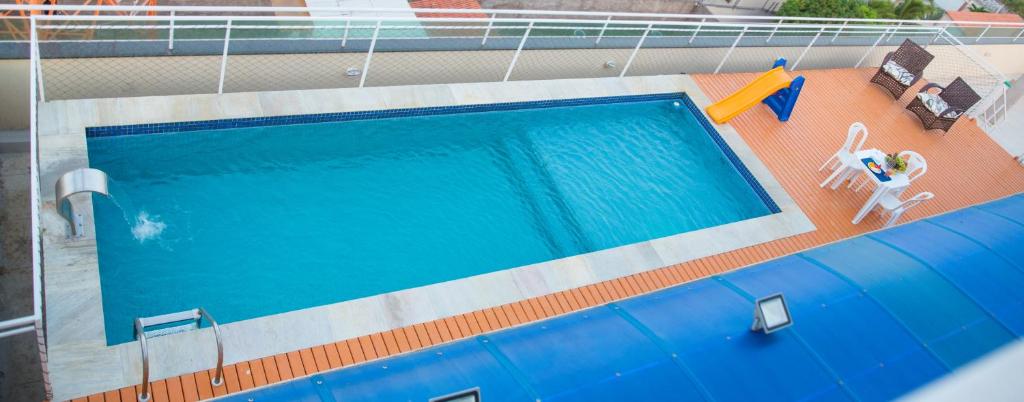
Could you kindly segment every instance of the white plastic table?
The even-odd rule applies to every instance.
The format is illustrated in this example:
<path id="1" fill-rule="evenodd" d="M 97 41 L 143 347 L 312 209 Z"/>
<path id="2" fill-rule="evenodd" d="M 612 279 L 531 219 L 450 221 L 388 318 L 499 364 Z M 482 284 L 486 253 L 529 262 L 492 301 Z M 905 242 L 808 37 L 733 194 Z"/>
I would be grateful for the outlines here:
<path id="1" fill-rule="evenodd" d="M 852 223 L 857 224 L 876 206 L 881 198 L 887 194 L 892 194 L 898 196 L 910 185 L 910 181 L 905 173 L 898 173 L 890 176 L 890 180 L 884 182 L 879 179 L 859 160 L 865 158 L 871 158 L 878 164 L 884 166 L 885 153 L 877 149 L 869 149 L 856 152 L 856 157 L 858 160 L 857 166 L 875 183 L 875 190 L 864 205 L 853 218 Z"/>

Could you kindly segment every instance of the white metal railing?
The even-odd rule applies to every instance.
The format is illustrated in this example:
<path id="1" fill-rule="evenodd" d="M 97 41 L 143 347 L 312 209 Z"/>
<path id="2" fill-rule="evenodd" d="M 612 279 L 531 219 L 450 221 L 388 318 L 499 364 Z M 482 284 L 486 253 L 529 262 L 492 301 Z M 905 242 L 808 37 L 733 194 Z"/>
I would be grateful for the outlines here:
<path id="1" fill-rule="evenodd" d="M 640 21 L 655 18 L 662 22 L 680 21 L 685 22 L 706 21 L 707 15 L 691 14 L 627 13 L 532 10 L 464 9 L 357 8 L 337 7 L 296 7 L 182 6 L 85 6 L 63 5 L 58 6 L 26 5 L 0 5 L 0 12 L 10 13 L 0 19 L 27 20 L 32 12 L 61 15 L 74 14 L 85 17 L 89 14 L 100 16 L 119 14 L 138 17 L 147 14 L 195 19 L 200 14 L 216 17 L 235 16 L 239 13 L 273 16 L 278 13 L 289 13 L 332 14 L 327 19 L 348 15 L 403 16 L 412 13 L 422 16 L 421 20 L 435 20 L 431 14 L 476 16 L 481 15 L 493 18 L 500 16 L 516 18 L 528 17 L 537 20 L 553 21 L 564 20 L 598 22 L 615 20 L 624 21 Z M 1002 40 L 1006 42 L 1017 42 L 1024 34 L 1024 23 L 972 21 L 869 19 L 731 15 L 716 15 L 715 19 L 720 22 L 747 23 L 757 21 L 781 24 L 799 23 L 814 24 L 836 24 L 899 25 L 910 24 L 916 26 L 951 29 L 951 34 L 963 39 L 978 40 Z M 997 35 L 986 35 L 993 29 L 998 30 Z"/>
<path id="2" fill-rule="evenodd" d="M 448 50 L 502 50 L 513 52 L 500 77 L 487 78 L 488 82 L 513 80 L 523 53 L 537 51 L 528 43 L 541 41 L 560 49 L 601 48 L 601 42 L 611 49 L 631 48 L 628 59 L 614 75 L 621 77 L 630 75 L 638 56 L 649 42 L 676 41 L 670 47 L 717 47 L 725 50 L 715 68 L 697 72 L 720 73 L 728 65 L 737 48 L 763 48 L 768 52 L 780 50 L 780 46 L 799 49 L 789 70 L 796 70 L 815 48 L 846 46 L 848 51 L 861 51 L 856 63 L 833 62 L 831 67 L 860 67 L 882 46 L 895 46 L 894 38 L 912 37 L 927 45 L 943 39 L 946 45 L 967 49 L 963 42 L 947 29 L 937 26 L 909 25 L 901 21 L 894 25 L 871 25 L 859 20 L 842 20 L 841 24 L 830 23 L 786 22 L 784 18 L 774 17 L 751 23 L 710 22 L 703 18 L 696 21 L 666 21 L 650 19 L 614 19 L 609 15 L 602 19 L 536 18 L 498 17 L 513 12 L 508 10 L 460 10 L 477 14 L 470 17 L 421 19 L 407 16 L 365 16 L 354 13 L 342 16 L 278 16 L 240 15 L 227 17 L 209 15 L 181 16 L 177 7 L 165 15 L 31 15 L 35 30 L 30 48 L 40 59 L 36 76 L 39 98 L 47 100 L 46 82 L 49 75 L 42 66 L 42 60 L 62 57 L 38 55 L 40 46 L 70 42 L 88 44 L 125 42 L 160 45 L 169 52 L 189 43 L 217 43 L 219 60 L 215 89 L 197 89 L 190 92 L 207 93 L 238 92 L 239 88 L 228 88 L 232 75 L 232 44 L 289 41 L 287 53 L 298 53 L 302 44 L 336 42 L 345 53 L 366 52 L 359 62 L 363 68 L 348 67 L 348 71 L 359 76 L 357 85 L 323 85 L 327 87 L 376 85 L 368 78 L 379 75 L 375 53 L 381 41 L 391 44 L 390 53 L 395 51 L 394 44 L 406 41 L 409 48 L 402 51 L 414 52 L 424 44 L 472 39 Z M 63 39 L 59 34 L 80 29 L 109 33 L 105 38 Z M 979 57 L 962 49 L 976 67 L 991 76 L 1001 75 Z M 174 32 L 223 32 L 221 37 L 182 38 Z M 166 39 L 132 37 L 139 32 L 166 32 Z M 56 91 L 52 99 L 74 98 Z M 296 37 L 281 35 L 282 31 L 303 33 Z M 235 36 L 235 31 L 248 32 L 249 36 Z M 552 12 L 552 17 L 563 17 L 566 13 Z M 636 18 L 649 14 L 624 14 Z M 45 40 L 40 32 L 51 34 Z"/>
<path id="3" fill-rule="evenodd" d="M 608 48 L 631 48 L 631 53 L 617 76 L 630 75 L 636 58 L 648 41 L 677 41 L 673 46 L 691 46 L 701 32 L 699 47 L 719 47 L 726 49 L 715 69 L 702 72 L 719 73 L 725 67 L 738 47 L 761 47 L 770 50 L 785 46 L 802 49 L 789 69 L 796 70 L 816 46 L 833 46 L 840 36 L 865 49 L 857 62 L 835 67 L 860 67 L 878 47 L 885 45 L 897 35 L 931 43 L 946 32 L 942 27 L 899 25 L 869 25 L 848 21 L 843 24 L 792 23 L 784 25 L 777 20 L 746 24 L 700 21 L 616 20 L 608 18 L 598 20 L 498 18 L 494 15 L 468 18 L 433 18 L 427 26 L 407 17 L 374 17 L 353 15 L 340 17 L 278 16 L 182 16 L 169 14 L 126 16 L 39 15 L 31 17 L 37 31 L 59 34 L 67 30 L 86 29 L 109 32 L 167 32 L 167 39 L 114 38 L 98 39 L 42 39 L 36 31 L 31 44 L 32 51 L 38 54 L 40 46 L 66 42 L 88 43 L 130 42 L 156 44 L 171 51 L 189 42 L 219 42 L 217 54 L 220 59 L 215 89 L 200 91 L 204 93 L 225 93 L 230 75 L 233 43 L 290 41 L 287 53 L 301 53 L 297 48 L 303 43 L 337 42 L 345 52 L 365 51 L 361 70 L 355 69 L 359 76 L 357 87 L 369 86 L 368 79 L 376 70 L 375 52 L 380 41 L 391 43 L 409 41 L 409 52 L 416 51 L 416 46 L 448 40 L 473 39 L 449 50 L 479 50 L 483 47 L 513 52 L 502 76 L 488 80 L 503 81 L 511 80 L 522 53 L 537 49 L 527 46 L 532 41 L 566 44 L 566 48 L 598 48 L 598 44 L 618 40 Z M 181 39 L 174 31 L 224 32 L 219 38 L 211 36 L 195 39 Z M 40 67 L 37 75 L 40 99 L 47 100 L 46 82 L 49 75 Z M 270 33 L 266 36 L 235 37 L 235 31 Z M 305 32 L 305 37 L 281 37 L 280 32 Z M 565 31 L 584 34 L 571 36 L 556 34 Z M 69 97 L 57 93 L 52 99 L 65 99 Z M 598 34 L 590 37 L 586 36 L 587 29 Z M 353 42 L 360 42 L 361 48 L 351 48 Z M 412 33 L 432 30 L 430 35 Z M 504 47 L 493 42 L 506 40 Z M 58 54 L 40 59 L 61 58 Z M 310 35 L 310 30 L 325 34 Z M 574 41 L 584 40 L 583 45 Z"/>

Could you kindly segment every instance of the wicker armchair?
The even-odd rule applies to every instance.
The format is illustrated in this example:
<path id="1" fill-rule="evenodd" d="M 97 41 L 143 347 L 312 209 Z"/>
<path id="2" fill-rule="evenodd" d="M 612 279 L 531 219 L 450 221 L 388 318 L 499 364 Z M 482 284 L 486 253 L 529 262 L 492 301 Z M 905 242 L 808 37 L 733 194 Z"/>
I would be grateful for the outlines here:
<path id="1" fill-rule="evenodd" d="M 890 92 L 895 99 L 899 99 L 909 87 L 914 85 L 923 75 L 923 71 L 933 59 L 934 55 L 930 54 L 926 50 L 909 39 L 907 39 L 893 52 L 889 52 L 885 57 L 882 63 L 884 65 L 891 60 L 904 68 L 909 72 L 914 75 L 914 79 L 907 85 L 905 85 L 895 78 L 886 73 L 881 66 L 870 81 L 881 86 Z"/>
<path id="2" fill-rule="evenodd" d="M 957 119 L 982 98 L 961 78 L 957 77 L 954 81 L 944 88 L 938 84 L 930 83 L 924 86 L 919 92 L 925 92 L 933 88 L 941 89 L 937 95 L 950 106 L 938 116 L 928 109 L 919 97 L 915 96 L 911 103 L 907 105 L 906 109 L 914 113 L 922 122 L 925 129 L 940 129 L 947 133 Z M 957 116 L 952 118 L 944 117 L 948 112 L 957 112 Z"/>

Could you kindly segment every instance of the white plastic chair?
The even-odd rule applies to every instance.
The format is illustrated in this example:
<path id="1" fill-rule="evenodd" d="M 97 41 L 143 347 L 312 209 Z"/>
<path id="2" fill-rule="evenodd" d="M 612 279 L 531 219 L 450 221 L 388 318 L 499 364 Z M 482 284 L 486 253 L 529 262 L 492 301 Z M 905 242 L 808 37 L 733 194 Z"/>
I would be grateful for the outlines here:
<path id="1" fill-rule="evenodd" d="M 929 192 L 922 192 L 902 202 L 896 194 L 888 194 L 884 195 L 879 199 L 878 208 L 880 208 L 880 214 L 884 216 L 889 216 L 882 228 L 887 228 L 893 226 L 907 210 L 923 202 L 934 198 L 934 194 Z"/>
<path id="2" fill-rule="evenodd" d="M 830 176 L 821 183 L 819 187 L 824 187 L 834 180 L 843 180 L 849 177 L 858 162 L 855 153 L 860 151 L 868 136 L 868 131 L 865 125 L 860 122 L 856 122 L 850 125 L 846 140 L 841 148 L 827 160 L 823 164 L 819 169 L 819 172 L 829 166 L 833 171 Z"/>
<path id="3" fill-rule="evenodd" d="M 927 169 L 927 162 L 921 155 L 913 151 L 903 151 L 898 154 L 899 158 L 907 154 L 907 168 L 906 173 L 908 181 L 912 182 L 926 173 Z M 852 187 L 860 179 L 860 183 L 854 191 L 858 192 L 871 180 L 865 179 L 866 175 L 863 175 L 850 181 L 848 187 Z"/>
<path id="4" fill-rule="evenodd" d="M 900 158 L 905 155 L 909 156 L 907 159 L 907 168 L 906 173 L 909 181 L 912 182 L 926 173 L 927 169 L 927 162 L 921 155 L 913 151 L 903 151 L 899 153 Z"/>

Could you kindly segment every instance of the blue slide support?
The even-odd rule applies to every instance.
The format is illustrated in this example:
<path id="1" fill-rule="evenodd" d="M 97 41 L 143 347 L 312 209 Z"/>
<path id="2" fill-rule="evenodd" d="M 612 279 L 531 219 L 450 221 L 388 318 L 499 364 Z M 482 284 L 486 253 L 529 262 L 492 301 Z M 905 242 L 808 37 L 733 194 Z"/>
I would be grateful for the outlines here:
<path id="1" fill-rule="evenodd" d="M 779 120 L 784 122 L 788 120 L 796 103 L 805 80 L 804 76 L 798 76 L 793 80 L 788 88 L 784 88 L 762 100 L 762 102 L 771 108 L 777 115 Z M 786 63 L 786 58 L 780 58 L 774 62 L 772 68 L 781 67 L 785 67 Z"/>

